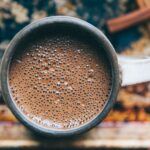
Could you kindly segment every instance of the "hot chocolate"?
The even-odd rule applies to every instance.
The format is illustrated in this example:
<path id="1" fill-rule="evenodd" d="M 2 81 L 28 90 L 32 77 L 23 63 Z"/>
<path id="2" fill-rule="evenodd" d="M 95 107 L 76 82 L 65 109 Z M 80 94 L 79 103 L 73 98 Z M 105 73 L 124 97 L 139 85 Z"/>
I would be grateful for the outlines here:
<path id="1" fill-rule="evenodd" d="M 13 57 L 10 66 L 9 79 L 9 83 L 12 97 L 14 101 L 20 110 L 26 117 L 40 126 L 52 129 L 56 129 L 65 130 L 81 126 L 95 118 L 102 110 L 108 99 L 111 91 L 111 68 L 105 56 L 103 49 L 91 43 L 77 37 L 68 35 L 60 35 L 58 34 L 39 39 L 32 42 L 32 44 L 27 44 L 24 49 L 20 49 Z"/>

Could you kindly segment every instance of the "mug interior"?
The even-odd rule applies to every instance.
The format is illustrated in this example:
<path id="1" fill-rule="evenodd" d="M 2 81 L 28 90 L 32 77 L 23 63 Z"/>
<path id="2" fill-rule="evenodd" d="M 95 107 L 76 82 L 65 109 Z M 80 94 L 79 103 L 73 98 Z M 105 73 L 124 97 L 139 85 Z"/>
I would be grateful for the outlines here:
<path id="1" fill-rule="evenodd" d="M 118 92 L 120 86 L 119 69 L 116 54 L 112 46 L 108 40 L 101 31 L 96 28 L 88 23 L 79 19 L 78 19 L 71 17 L 58 16 L 56 17 L 50 17 L 42 19 L 38 21 L 34 22 L 23 29 L 14 37 L 10 44 L 8 48 L 5 52 L 2 60 L 1 73 L 1 80 L 2 94 L 4 98 L 5 101 L 15 116 L 25 125 L 31 129 L 35 131 L 44 135 L 51 136 L 58 136 L 56 137 L 64 136 L 68 136 L 72 135 L 79 134 L 86 131 L 100 123 L 108 113 L 112 107 Z M 104 51 L 106 59 L 108 59 L 109 63 L 111 67 L 112 82 L 111 93 L 108 100 L 104 106 L 104 107 L 101 113 L 96 116 L 91 120 L 85 124 L 82 125 L 77 128 L 75 128 L 64 130 L 55 130 L 44 127 L 37 124 L 28 119 L 19 109 L 15 103 L 11 94 L 9 86 L 9 67 L 12 59 L 16 52 L 24 48 L 24 46 L 39 37 L 41 38 L 45 36 L 45 35 L 49 35 L 61 32 L 59 33 L 63 32 L 71 34 L 76 34 L 74 33 L 81 35 L 79 36 L 88 40 L 88 41 L 97 45 Z"/>

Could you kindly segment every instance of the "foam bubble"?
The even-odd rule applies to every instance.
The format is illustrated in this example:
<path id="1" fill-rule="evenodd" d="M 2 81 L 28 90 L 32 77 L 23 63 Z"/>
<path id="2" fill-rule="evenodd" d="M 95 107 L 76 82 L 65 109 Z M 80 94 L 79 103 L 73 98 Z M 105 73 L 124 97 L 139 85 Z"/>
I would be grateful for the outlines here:
<path id="1" fill-rule="evenodd" d="M 89 121 L 93 118 L 100 113 L 108 98 L 111 90 L 111 80 L 110 69 L 104 57 L 103 53 L 100 55 L 97 54 L 98 48 L 94 47 L 83 41 L 72 38 L 69 36 L 53 36 L 50 38 L 44 38 L 40 41 L 35 41 L 33 46 L 31 45 L 27 46 L 24 53 L 21 53 L 13 58 L 10 69 L 10 75 L 9 82 L 11 90 L 12 95 L 14 98 L 14 100 L 23 113 L 24 113 L 34 122 L 48 128 L 62 129 L 75 128 Z"/>

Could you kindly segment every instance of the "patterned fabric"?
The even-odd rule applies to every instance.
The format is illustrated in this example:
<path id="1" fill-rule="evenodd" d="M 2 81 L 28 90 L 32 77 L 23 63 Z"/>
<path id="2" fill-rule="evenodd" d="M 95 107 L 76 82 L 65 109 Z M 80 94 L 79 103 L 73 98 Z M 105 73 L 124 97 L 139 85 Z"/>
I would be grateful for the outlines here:
<path id="1" fill-rule="evenodd" d="M 134 3 L 130 4 L 129 1 L 131 0 L 121 0 L 123 1 L 115 0 L 104 0 L 106 1 L 100 0 L 0 0 L 0 50 L 5 50 L 9 42 L 17 32 L 25 26 L 33 21 L 47 16 L 58 15 L 67 15 L 81 18 L 89 22 L 105 32 L 107 35 L 107 29 L 105 24 L 107 19 L 115 17 L 128 12 L 136 8 Z M 112 41 L 112 42 L 117 40 L 116 35 Z M 115 41 L 114 44 L 116 43 Z"/>

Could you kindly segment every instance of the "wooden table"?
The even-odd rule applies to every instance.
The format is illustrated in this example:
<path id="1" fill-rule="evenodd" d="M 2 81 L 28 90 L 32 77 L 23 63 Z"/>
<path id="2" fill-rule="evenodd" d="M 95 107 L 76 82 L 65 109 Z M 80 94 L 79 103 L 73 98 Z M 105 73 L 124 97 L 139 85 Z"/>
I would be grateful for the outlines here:
<path id="1" fill-rule="evenodd" d="M 42 137 L 36 136 L 25 128 L 25 127 L 18 123 L 13 124 L 9 123 L 4 123 L 0 125 L 0 147 L 1 149 L 8 148 L 41 148 L 39 147 L 46 148 L 56 148 L 54 149 L 61 148 L 101 148 L 99 147 L 108 148 L 145 148 L 150 147 L 150 123 L 133 123 L 135 122 L 129 123 L 120 123 L 122 122 L 113 123 L 105 122 L 100 125 L 87 133 L 83 135 L 78 137 L 74 137 L 66 139 L 57 139 L 51 138 L 47 139 Z"/>

